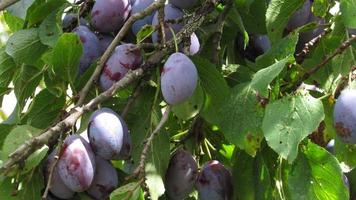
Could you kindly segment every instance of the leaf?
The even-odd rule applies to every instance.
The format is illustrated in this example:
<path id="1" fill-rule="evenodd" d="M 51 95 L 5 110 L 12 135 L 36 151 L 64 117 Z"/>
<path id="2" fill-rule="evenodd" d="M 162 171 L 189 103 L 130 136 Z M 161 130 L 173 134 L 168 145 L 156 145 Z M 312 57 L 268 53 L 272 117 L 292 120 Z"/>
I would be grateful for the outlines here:
<path id="1" fill-rule="evenodd" d="M 356 0 L 343 0 L 341 1 L 340 2 L 340 8 L 341 14 L 343 21 L 344 25 L 349 28 L 356 28 Z"/>
<path id="2" fill-rule="evenodd" d="M 58 20 L 57 19 L 57 11 L 54 11 L 44 19 L 39 28 L 39 36 L 42 43 L 51 47 L 52 47 L 56 44 L 59 37 L 62 33 L 62 29 Z"/>
<path id="3" fill-rule="evenodd" d="M 201 57 L 193 57 L 192 60 L 196 66 L 198 71 L 199 76 L 201 85 L 205 94 L 205 102 L 200 114 L 208 121 L 215 124 L 218 120 L 217 114 L 219 109 L 220 104 L 225 101 L 225 97 L 229 95 L 229 88 L 226 82 L 221 74 L 216 70 L 215 66 L 206 59 Z"/>
<path id="4" fill-rule="evenodd" d="M 16 32 L 22 29 L 24 24 L 24 20 L 19 17 L 16 16 L 11 14 L 11 13 L 7 11 L 5 12 L 4 13 L 4 18 L 6 23 L 12 32 Z"/>
<path id="5" fill-rule="evenodd" d="M 61 75 L 62 79 L 73 83 L 77 75 L 79 62 L 80 58 L 82 54 L 83 48 L 79 38 L 76 34 L 72 33 L 63 33 L 58 40 L 57 44 L 54 46 L 52 59 L 53 69 L 56 75 Z"/>
<path id="6" fill-rule="evenodd" d="M 113 191 L 110 195 L 110 200 L 120 200 L 124 199 L 129 200 L 139 200 L 144 199 L 143 194 L 143 192 L 139 183 L 135 182 L 131 182 L 133 183 L 129 183 Z"/>
<path id="7" fill-rule="evenodd" d="M 18 17 L 22 19 L 26 19 L 25 18 L 27 10 L 35 0 L 22 0 L 18 2 L 11 6 L 6 9 L 7 10 L 13 15 Z"/>
<path id="8" fill-rule="evenodd" d="M 49 90 L 45 89 L 35 96 L 35 97 L 31 103 L 29 110 L 26 114 L 24 118 L 28 119 L 27 120 L 27 124 L 28 124 L 36 128 L 43 129 L 44 129 L 50 125 L 60 116 L 61 112 L 65 105 L 65 94 L 63 94 L 59 97 L 57 97 L 50 92 Z"/>
<path id="9" fill-rule="evenodd" d="M 47 16 L 58 8 L 62 6 L 62 5 L 67 2 L 64 0 L 35 0 L 35 2 L 28 8 L 27 13 L 26 19 L 29 23 L 29 26 L 31 26 L 39 22 L 40 22 L 47 17 Z"/>
<path id="10" fill-rule="evenodd" d="M 260 34 L 265 34 L 267 33 L 266 24 L 266 19 L 265 12 L 266 14 L 267 5 L 266 1 L 256 0 L 254 0 L 250 5 L 248 9 L 245 8 L 247 7 L 238 7 L 238 11 L 241 16 L 244 25 L 247 31 L 247 32 L 251 33 Z"/>
<path id="11" fill-rule="evenodd" d="M 1 123 L 0 126 L 0 149 L 1 151 L 2 147 L 4 141 L 7 136 L 11 131 L 14 127 L 14 125 L 5 124 Z"/>
<path id="12" fill-rule="evenodd" d="M 319 124 L 324 118 L 324 112 L 322 102 L 307 94 L 307 95 L 288 96 L 267 105 L 267 106 L 262 126 L 263 132 L 267 142 L 270 147 L 291 164 L 297 156 L 299 143 L 306 137 L 318 128 Z"/>
<path id="13" fill-rule="evenodd" d="M 313 13 L 315 16 L 324 17 L 326 14 L 330 6 L 328 1 L 326 0 L 315 0 L 312 5 L 312 9 Z"/>
<path id="14" fill-rule="evenodd" d="M 346 200 L 350 198 L 348 190 L 344 185 L 342 172 L 338 162 L 331 154 L 321 147 L 309 141 L 307 145 L 301 150 L 300 155 L 293 165 L 288 167 L 287 179 L 287 183 L 290 195 L 290 200 L 311 199 L 336 200 Z"/>
<path id="15" fill-rule="evenodd" d="M 5 52 L 5 48 L 0 48 L 0 87 L 7 87 L 13 78 L 15 73 L 17 69 L 17 67 L 12 58 Z"/>
<path id="16" fill-rule="evenodd" d="M 356 150 L 356 145 L 353 145 L 347 144 L 341 141 L 340 140 L 339 138 L 335 138 L 335 142 L 334 149 L 335 156 L 339 161 L 341 163 L 347 168 L 350 169 L 354 169 L 355 166 L 356 168 L 356 156 L 355 158 Z"/>
<path id="17" fill-rule="evenodd" d="M 303 5 L 304 1 L 298 0 L 272 0 L 269 4 L 267 9 L 266 18 L 267 32 L 272 44 L 274 44 L 282 38 L 282 35 L 286 25 L 291 15 Z"/>
<path id="18" fill-rule="evenodd" d="M 151 35 L 155 30 L 154 26 L 150 25 L 146 25 L 142 27 L 136 35 L 136 39 L 137 43 L 138 44 L 142 42 L 147 38 L 151 36 Z"/>
<path id="19" fill-rule="evenodd" d="M 36 28 L 31 28 L 33 29 L 29 29 L 21 30 L 13 34 L 9 39 L 6 45 L 6 53 L 10 55 L 14 59 L 16 63 L 20 64 L 22 63 L 31 64 L 33 65 L 41 56 L 45 51 L 47 48 L 41 42 L 38 35 L 38 29 Z"/>
<path id="20" fill-rule="evenodd" d="M 14 83 L 15 86 L 14 91 L 17 99 L 20 106 L 21 111 L 27 98 L 31 96 L 35 91 L 35 90 L 42 78 L 42 72 L 40 71 L 36 68 L 32 66 L 27 65 L 23 65 L 25 66 L 22 66 L 20 71 Z"/>
<path id="21" fill-rule="evenodd" d="M 20 125 L 12 129 L 12 130 L 7 136 L 4 142 L 1 154 L 5 161 L 7 160 L 8 156 L 9 155 L 13 152 L 21 145 L 33 137 L 39 135 L 41 132 L 41 130 L 35 128 L 28 125 Z M 48 146 L 44 145 L 43 146 L 30 155 L 24 163 L 23 167 L 21 167 L 21 169 L 17 167 L 16 168 L 20 174 L 24 174 L 28 172 L 39 164 L 46 155 L 46 154 L 48 150 Z"/>

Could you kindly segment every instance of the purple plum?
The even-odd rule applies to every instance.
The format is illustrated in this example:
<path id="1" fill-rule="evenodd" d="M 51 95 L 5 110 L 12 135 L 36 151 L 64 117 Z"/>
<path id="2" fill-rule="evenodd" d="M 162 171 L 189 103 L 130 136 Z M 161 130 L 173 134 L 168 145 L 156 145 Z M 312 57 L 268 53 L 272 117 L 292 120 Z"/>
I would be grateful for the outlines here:
<path id="1" fill-rule="evenodd" d="M 136 0 L 132 5 L 132 9 L 131 14 L 135 14 L 140 12 L 146 8 L 154 2 L 154 0 Z M 150 25 L 152 23 L 153 15 L 154 14 L 152 14 L 145 17 L 144 18 L 137 21 L 132 25 L 132 29 L 133 33 L 137 34 L 142 27 L 146 25 Z"/>

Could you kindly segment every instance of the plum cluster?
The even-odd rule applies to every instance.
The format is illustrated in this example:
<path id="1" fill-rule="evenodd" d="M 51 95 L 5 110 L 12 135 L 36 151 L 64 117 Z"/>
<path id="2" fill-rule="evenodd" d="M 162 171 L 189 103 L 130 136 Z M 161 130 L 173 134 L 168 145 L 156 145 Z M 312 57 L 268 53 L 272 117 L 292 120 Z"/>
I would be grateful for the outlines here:
<path id="1" fill-rule="evenodd" d="M 50 191 L 52 195 L 61 199 L 69 199 L 73 198 L 76 192 L 85 192 L 94 199 L 106 199 L 114 189 L 118 187 L 118 173 L 109 160 L 121 160 L 130 158 L 132 148 L 131 139 L 127 126 L 123 119 L 116 113 L 112 110 L 108 108 L 102 108 L 92 113 L 86 134 L 68 136 L 64 141 L 59 153 L 55 148 L 49 155 L 45 164 L 44 171 L 46 183 L 49 179 L 50 174 L 52 171 Z M 57 154 L 59 160 L 55 163 Z"/>
<path id="2" fill-rule="evenodd" d="M 195 186 L 198 191 L 199 199 L 204 200 L 231 200 L 233 196 L 233 184 L 231 172 L 223 165 L 219 161 L 215 160 L 210 161 L 205 164 L 199 172 L 197 164 L 192 155 L 188 152 L 184 150 L 179 150 L 171 157 L 168 168 L 166 172 L 165 181 L 166 194 L 169 199 L 177 200 L 181 200 L 186 198 L 190 194 Z"/>

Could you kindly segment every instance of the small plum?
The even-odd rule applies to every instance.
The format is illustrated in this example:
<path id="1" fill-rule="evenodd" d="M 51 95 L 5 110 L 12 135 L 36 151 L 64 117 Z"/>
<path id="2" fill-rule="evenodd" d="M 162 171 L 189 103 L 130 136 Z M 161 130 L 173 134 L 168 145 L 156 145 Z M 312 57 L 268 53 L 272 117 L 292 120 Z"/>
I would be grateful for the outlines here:
<path id="1" fill-rule="evenodd" d="M 176 105 L 181 103 L 185 101 L 192 96 L 194 92 L 197 85 L 198 77 L 197 69 L 194 64 L 187 56 L 179 52 L 171 54 L 163 66 L 163 70 L 161 76 L 161 90 L 164 98 L 167 103 L 172 105 Z"/>
<path id="2" fill-rule="evenodd" d="M 271 48 L 271 44 L 269 39 L 267 35 L 251 34 L 249 36 L 249 42 L 245 50 L 243 47 L 244 47 L 244 40 L 242 36 L 243 35 L 239 35 L 237 42 L 237 46 L 238 50 L 243 56 L 249 60 L 254 61 L 259 56 L 265 53 Z"/>
<path id="3" fill-rule="evenodd" d="M 166 4 L 164 8 L 164 12 L 165 14 L 164 19 L 165 21 L 170 20 L 174 20 L 179 19 L 183 17 L 183 12 L 178 8 L 177 8 L 171 4 Z M 183 26 L 181 23 L 173 24 L 165 22 L 165 37 L 167 41 L 174 37 L 171 31 L 171 28 L 176 35 L 182 28 Z M 158 13 L 157 11 L 154 15 L 152 22 L 153 27 L 154 26 L 156 26 L 159 24 L 158 17 Z M 158 40 L 158 33 L 156 32 L 155 31 L 152 35 L 152 40 L 153 42 L 157 42 Z"/>
<path id="4" fill-rule="evenodd" d="M 198 176 L 196 184 L 200 200 L 231 200 L 233 195 L 233 182 L 231 172 L 222 165 L 219 161 L 213 160 L 205 164 Z"/>
<path id="5" fill-rule="evenodd" d="M 136 49 L 135 50 L 136 46 L 133 44 L 124 44 L 116 47 L 114 52 L 108 60 L 105 65 L 100 77 L 99 82 L 102 89 L 105 90 L 109 89 L 113 84 L 123 78 L 128 71 L 131 70 L 138 68 L 142 62 L 142 56 L 140 50 Z"/>
<path id="6" fill-rule="evenodd" d="M 336 131 L 337 135 L 343 142 L 351 144 L 356 144 L 356 108 L 355 110 L 356 104 L 356 90 L 354 89 L 344 89 L 341 93 L 341 94 L 338 98 L 334 107 L 334 111 L 333 115 L 334 119 L 334 124 Z"/>
<path id="7" fill-rule="evenodd" d="M 67 187 L 76 192 L 81 192 L 89 188 L 94 178 L 95 168 L 95 156 L 89 144 L 82 138 L 78 135 L 71 135 L 66 138 L 60 153 L 58 163 L 57 162 L 58 172 L 60 177 Z"/>
<path id="8" fill-rule="evenodd" d="M 131 14 L 135 14 L 140 12 L 146 8 L 154 2 L 154 0 L 136 0 L 132 5 L 132 9 Z M 133 33 L 137 34 L 142 27 L 146 25 L 152 24 L 153 14 L 147 16 L 142 19 L 138 20 L 132 25 L 132 29 Z"/>
<path id="9" fill-rule="evenodd" d="M 114 39 L 114 37 L 112 35 L 108 34 L 97 34 L 98 40 L 99 38 L 99 43 L 101 47 L 101 51 L 104 53 L 109 46 L 112 42 Z"/>
<path id="10" fill-rule="evenodd" d="M 290 18 L 286 27 L 286 31 L 289 32 L 290 32 L 296 29 L 297 28 L 302 26 L 308 23 L 308 20 L 311 13 L 311 4 L 310 0 L 306 0 L 302 7 L 293 14 Z"/>
<path id="11" fill-rule="evenodd" d="M 190 55 L 194 55 L 198 53 L 200 49 L 200 43 L 198 38 L 196 34 L 194 33 L 193 33 L 190 38 Z"/>
<path id="12" fill-rule="evenodd" d="M 55 196 L 62 199 L 70 199 L 74 196 L 75 192 L 68 188 L 64 183 L 60 177 L 58 172 L 58 168 L 56 165 L 55 168 L 53 170 L 51 180 L 50 192 Z M 48 156 L 44 166 L 44 172 L 45 182 L 48 182 L 48 180 L 50 172 L 51 167 L 55 161 L 55 157 L 57 153 L 57 150 L 53 150 Z"/>
<path id="13" fill-rule="evenodd" d="M 131 5 L 129 1 L 130 0 L 96 0 L 92 10 L 91 13 L 91 19 L 92 24 L 95 29 L 96 30 L 103 33 L 107 33 L 119 30 L 122 26 L 128 17 L 130 13 L 131 9 Z"/>
<path id="14" fill-rule="evenodd" d="M 130 140 L 130 142 L 126 142 L 131 144 L 131 139 L 130 139 L 127 126 L 123 119 L 114 111 L 108 108 L 101 108 L 93 113 L 90 119 L 88 127 L 88 136 L 92 147 L 96 155 L 100 156 L 105 159 L 110 160 L 116 160 L 122 158 L 121 152 L 126 148 L 125 140 Z M 131 145 L 129 145 L 129 154 L 131 150 Z M 128 137 L 124 138 L 126 133 Z"/>
<path id="15" fill-rule="evenodd" d="M 165 179 L 165 184 L 166 192 L 169 198 L 173 200 L 180 200 L 185 198 L 192 190 L 194 186 L 197 177 L 198 171 L 198 167 L 196 162 L 190 153 L 186 151 L 182 150 L 178 150 L 171 158 L 169 164 L 166 174 Z"/>
<path id="16" fill-rule="evenodd" d="M 177 8 L 184 9 L 190 8 L 194 7 L 194 6 L 197 2 L 197 0 L 169 0 L 169 4 L 170 3 L 177 7 Z"/>
<path id="17" fill-rule="evenodd" d="M 87 21 L 83 18 L 81 17 L 79 20 L 79 25 L 77 21 L 78 21 L 78 14 L 73 13 L 69 13 L 65 15 L 62 21 L 62 28 L 65 29 L 66 29 L 72 26 L 73 24 L 76 25 L 88 26 L 89 25 Z"/>
<path id="18" fill-rule="evenodd" d="M 110 162 L 110 161 L 104 159 L 98 156 L 96 156 L 96 167 L 95 176 L 91 186 L 90 187 L 87 191 L 88 194 L 92 197 L 98 200 L 107 199 L 111 192 L 115 190 L 118 186 L 118 175 L 115 169 L 111 163 Z"/>
<path id="19" fill-rule="evenodd" d="M 90 66 L 101 54 L 101 50 L 99 41 L 96 35 L 87 28 L 89 27 L 83 26 L 78 26 L 72 31 L 74 32 L 79 36 L 83 46 L 83 53 L 80 59 L 78 75 L 82 75 Z"/>

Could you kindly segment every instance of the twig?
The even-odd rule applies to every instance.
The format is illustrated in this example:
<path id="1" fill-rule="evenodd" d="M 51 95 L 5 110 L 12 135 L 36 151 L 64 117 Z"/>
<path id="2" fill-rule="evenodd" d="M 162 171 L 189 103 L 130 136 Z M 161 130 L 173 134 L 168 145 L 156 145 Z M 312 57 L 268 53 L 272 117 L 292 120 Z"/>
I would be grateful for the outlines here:
<path id="1" fill-rule="evenodd" d="M 158 20 L 159 24 L 158 35 L 158 43 L 162 45 L 164 48 L 165 46 L 166 41 L 165 30 L 165 22 L 164 17 L 165 19 L 164 7 L 160 7 L 162 8 L 158 9 Z"/>
<path id="2" fill-rule="evenodd" d="M 216 32 L 214 33 L 212 42 L 213 46 L 213 55 L 212 59 L 213 63 L 218 64 L 219 62 L 219 55 L 221 48 L 221 44 L 220 44 L 222 36 L 222 34 L 225 22 L 227 15 L 233 4 L 234 3 L 230 0 L 227 0 L 226 3 L 224 10 L 221 12 L 218 18 L 218 20 L 216 28 Z"/>
<path id="3" fill-rule="evenodd" d="M 140 176 L 144 171 L 146 158 L 149 150 L 149 148 L 155 137 L 163 127 L 166 121 L 168 120 L 171 108 L 171 106 L 167 106 L 165 111 L 159 123 L 154 130 L 150 135 L 145 142 L 144 148 L 143 149 L 141 153 L 139 165 L 138 166 L 130 176 L 126 178 L 128 180 L 135 177 Z"/>
<path id="4" fill-rule="evenodd" d="M 129 98 L 121 114 L 121 117 L 124 118 L 125 118 L 128 113 L 129 110 L 141 92 L 142 88 L 144 87 L 146 83 L 142 81 L 141 81 L 134 90 L 134 91 L 130 97 Z"/>
<path id="5" fill-rule="evenodd" d="M 19 1 L 21 0 L 2 0 L 2 2 L 0 2 L 0 11 L 1 11 L 14 4 L 18 2 Z"/>
<path id="6" fill-rule="evenodd" d="M 144 18 L 144 17 L 149 15 L 156 10 L 161 7 L 164 6 L 165 0 L 160 0 L 153 3 L 141 12 L 135 14 L 130 16 L 130 17 L 123 26 L 112 42 L 106 50 L 103 55 L 98 62 L 98 64 L 94 72 L 84 87 L 80 92 L 80 96 L 76 106 L 81 106 L 84 102 L 87 95 L 92 85 L 99 77 L 103 67 L 105 63 L 108 59 L 116 47 L 130 29 L 133 23 L 138 20 Z"/>
<path id="7" fill-rule="evenodd" d="M 341 44 L 332 54 L 327 57 L 320 63 L 306 72 L 297 85 L 298 86 L 305 80 L 309 79 L 308 78 L 319 70 L 331 60 L 339 54 L 343 53 L 352 43 L 352 42 L 356 41 L 356 36 L 350 38 L 349 39 Z"/>

